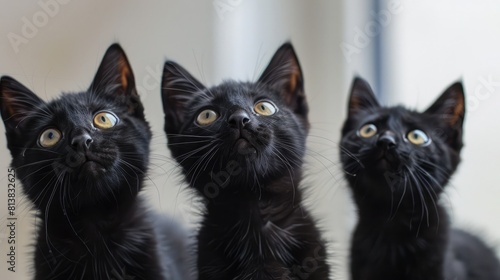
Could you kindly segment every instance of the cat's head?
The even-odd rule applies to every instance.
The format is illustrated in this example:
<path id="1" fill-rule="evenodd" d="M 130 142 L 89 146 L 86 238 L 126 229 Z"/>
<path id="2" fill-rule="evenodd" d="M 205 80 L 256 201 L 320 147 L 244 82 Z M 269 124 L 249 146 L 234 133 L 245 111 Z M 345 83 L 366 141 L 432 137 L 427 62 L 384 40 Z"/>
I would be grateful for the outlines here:
<path id="1" fill-rule="evenodd" d="M 143 108 L 136 90 L 133 74 L 125 54 L 119 45 L 114 44 L 107 51 L 89 89 L 83 92 L 66 94 L 50 102 L 46 102 L 20 83 L 9 77 L 2 77 L 0 83 L 0 106 L 2 118 L 6 129 L 7 143 L 13 159 L 11 164 L 22 182 L 26 193 L 39 209 L 45 210 L 50 201 L 60 203 L 63 208 L 76 207 L 86 204 L 112 200 L 121 192 L 137 193 L 140 180 L 147 168 L 149 145 L 151 134 L 149 126 L 144 117 Z"/>
<path id="2" fill-rule="evenodd" d="M 284 175 L 290 177 L 301 164 L 305 148 L 305 141 L 309 125 L 307 117 L 308 109 L 304 91 L 302 72 L 296 55 L 291 44 L 287 43 L 279 48 L 257 82 L 243 82 L 227 81 L 217 86 L 207 88 L 179 65 L 170 61 L 165 62 L 162 85 L 162 96 L 165 115 L 165 130 L 168 140 L 168 145 L 173 155 L 181 166 L 189 182 L 208 196 L 215 196 L 227 185 L 239 184 L 243 185 L 262 184 Z"/>
<path id="3" fill-rule="evenodd" d="M 460 162 L 460 151 L 462 147 L 462 129 L 465 112 L 465 106 L 463 86 L 459 81 L 451 86 L 426 110 L 420 113 L 400 106 L 392 107 L 386 107 L 380 106 L 368 83 L 360 78 L 355 78 L 351 90 L 348 106 L 348 117 L 344 124 L 342 131 L 341 150 L 341 160 L 348 179 L 352 188 L 358 188 L 367 187 L 363 191 L 374 195 L 378 194 L 389 200 L 387 192 L 410 195 L 410 188 L 417 197 L 419 189 L 426 194 L 438 195 Z"/>

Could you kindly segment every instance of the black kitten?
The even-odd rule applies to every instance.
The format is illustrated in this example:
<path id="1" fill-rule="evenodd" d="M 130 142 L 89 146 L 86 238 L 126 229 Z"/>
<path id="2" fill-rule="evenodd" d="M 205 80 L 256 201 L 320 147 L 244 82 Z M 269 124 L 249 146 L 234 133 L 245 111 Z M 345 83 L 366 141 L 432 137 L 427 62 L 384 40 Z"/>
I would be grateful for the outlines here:
<path id="1" fill-rule="evenodd" d="M 291 44 L 287 43 L 279 49 L 258 81 L 254 83 L 227 81 L 215 87 L 206 88 L 179 65 L 170 61 L 165 63 L 162 86 L 163 105 L 165 113 L 165 127 L 171 152 L 180 165 L 187 180 L 204 198 L 206 209 L 198 239 L 198 264 L 200 279 L 328 279 L 329 268 L 325 260 L 325 247 L 314 221 L 302 205 L 302 194 L 299 188 L 306 138 L 309 126 L 307 117 L 308 109 L 304 91 L 302 73 L 296 56 Z"/>
<path id="2" fill-rule="evenodd" d="M 136 92 L 133 74 L 123 50 L 116 44 L 109 48 L 88 91 L 74 94 L 64 94 L 60 98 L 49 103 L 44 102 L 28 89 L 10 77 L 3 77 L 0 82 L 0 102 L 1 114 L 5 125 L 8 145 L 13 158 L 12 165 L 21 181 L 26 194 L 39 212 L 40 223 L 34 261 L 35 279 L 163 279 L 167 275 L 174 275 L 181 266 L 174 261 L 164 260 L 160 257 L 166 253 L 157 249 L 157 241 L 168 239 L 163 236 L 155 236 L 152 222 L 137 194 L 141 189 L 147 168 L 151 135 L 150 128 L 144 117 L 143 107 Z M 169 266 L 173 271 L 166 271 L 165 266 Z"/>
<path id="3" fill-rule="evenodd" d="M 449 230 L 449 221 L 446 211 L 439 203 L 439 198 L 460 160 L 460 151 L 462 147 L 462 127 L 465 111 L 464 93 L 462 83 L 456 83 L 449 87 L 434 104 L 421 114 L 401 107 L 380 107 L 369 85 L 357 77 L 352 85 L 348 117 L 342 130 L 341 159 L 358 210 L 359 220 L 353 236 L 351 250 L 351 272 L 353 280 L 417 280 L 489 280 L 500 279 L 500 266 L 493 251 L 476 237 L 458 230 Z"/>

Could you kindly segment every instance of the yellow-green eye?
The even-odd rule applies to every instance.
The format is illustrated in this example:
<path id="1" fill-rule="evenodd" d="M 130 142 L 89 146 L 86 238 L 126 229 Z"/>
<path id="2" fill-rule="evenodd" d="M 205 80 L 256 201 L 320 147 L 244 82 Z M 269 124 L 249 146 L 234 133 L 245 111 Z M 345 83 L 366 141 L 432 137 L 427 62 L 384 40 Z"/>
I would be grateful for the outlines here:
<path id="1" fill-rule="evenodd" d="M 411 131 L 407 134 L 407 138 L 409 142 L 415 145 L 420 146 L 430 143 L 430 139 L 428 135 L 424 132 L 421 130 L 416 129 Z"/>
<path id="2" fill-rule="evenodd" d="M 373 124 L 367 124 L 363 126 L 362 126 L 358 132 L 358 135 L 362 137 L 363 138 L 370 138 L 377 134 L 377 127 Z"/>
<path id="3" fill-rule="evenodd" d="M 39 142 L 41 146 L 46 148 L 51 147 L 57 144 L 61 138 L 61 134 L 60 131 L 54 128 L 49 128 L 42 132 L 42 133 L 39 138 Z"/>
<path id="4" fill-rule="evenodd" d="M 205 109 L 199 114 L 196 120 L 196 121 L 198 124 L 203 126 L 211 124 L 216 121 L 219 116 L 218 115 L 216 112 L 210 109 Z"/>
<path id="5" fill-rule="evenodd" d="M 106 112 L 99 112 L 101 113 L 97 113 L 94 117 L 93 122 L 95 126 L 101 129 L 108 129 L 115 126 L 118 122 L 118 118 L 114 115 L 112 113 Z"/>
<path id="6" fill-rule="evenodd" d="M 277 109 L 276 109 L 275 105 L 270 102 L 266 101 L 259 101 L 261 102 L 257 102 L 254 106 L 254 110 L 257 114 L 265 116 L 270 116 L 276 113 Z"/>

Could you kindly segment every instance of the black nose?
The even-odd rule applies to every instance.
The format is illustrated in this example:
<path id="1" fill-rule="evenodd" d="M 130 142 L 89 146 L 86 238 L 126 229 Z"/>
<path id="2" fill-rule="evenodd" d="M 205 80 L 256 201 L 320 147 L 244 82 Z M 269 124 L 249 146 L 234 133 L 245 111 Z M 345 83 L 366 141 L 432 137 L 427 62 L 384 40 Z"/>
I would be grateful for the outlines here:
<path id="1" fill-rule="evenodd" d="M 397 141 L 395 133 L 391 131 L 386 131 L 381 134 L 380 135 L 377 141 L 377 145 L 380 147 L 382 147 L 388 150 L 391 149 L 395 148 L 397 145 Z"/>
<path id="2" fill-rule="evenodd" d="M 242 128 L 251 121 L 248 115 L 245 110 L 239 109 L 229 116 L 228 121 L 229 125 L 234 128 Z"/>
<path id="3" fill-rule="evenodd" d="M 83 134 L 79 134 L 73 137 L 71 141 L 71 145 L 75 148 L 86 149 L 88 149 L 93 141 L 93 140 L 89 134 L 87 133 L 81 133 Z"/>

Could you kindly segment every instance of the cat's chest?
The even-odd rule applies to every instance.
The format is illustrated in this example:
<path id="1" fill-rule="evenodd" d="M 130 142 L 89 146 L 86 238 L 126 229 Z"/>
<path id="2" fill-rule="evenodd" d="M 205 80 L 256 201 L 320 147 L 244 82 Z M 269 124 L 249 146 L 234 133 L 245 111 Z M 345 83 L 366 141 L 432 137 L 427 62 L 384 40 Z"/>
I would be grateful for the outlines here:
<path id="1" fill-rule="evenodd" d="M 352 273 L 356 274 L 355 280 L 366 279 L 438 279 L 441 272 L 443 249 L 439 245 L 439 234 L 432 230 L 420 232 L 421 233 L 406 230 L 406 234 L 399 228 L 391 230 L 372 230 L 361 231 L 359 228 L 354 234 L 351 252 L 352 259 L 351 264 Z M 424 274 L 420 273 L 425 270 Z"/>
<path id="2" fill-rule="evenodd" d="M 246 210 L 244 212 L 234 209 L 227 212 L 233 212 L 234 215 L 226 216 L 227 219 L 223 220 L 218 219 L 214 224 L 208 222 L 200 233 L 201 244 L 207 244 L 207 250 L 217 252 L 221 257 L 237 262 L 242 266 L 248 266 L 250 261 L 255 263 L 251 265 L 259 265 L 267 263 L 278 263 L 285 267 L 293 261 L 293 251 L 301 245 L 302 241 L 297 238 L 295 231 L 299 224 L 295 223 L 290 219 L 290 215 L 275 211 L 267 207 L 260 207 L 257 203 L 250 207 L 241 207 Z"/>
<path id="3" fill-rule="evenodd" d="M 374 233 L 370 235 L 355 235 L 354 240 L 354 245 L 353 250 L 357 250 L 364 251 L 363 258 L 371 258 L 374 260 L 379 260 L 384 259 L 396 262 L 404 259 L 413 258 L 417 254 L 427 251 L 430 245 L 428 240 L 418 237 L 410 237 L 397 235 L 390 233 L 382 234 L 378 233 Z"/>
<path id="4" fill-rule="evenodd" d="M 353 238 L 353 242 L 354 246 L 370 253 L 369 255 L 374 256 L 397 260 L 430 250 L 433 244 L 439 235 L 439 230 L 427 226 L 420 223 L 415 224 L 411 222 L 382 221 L 371 223 L 361 221 L 356 228 Z"/>
<path id="5" fill-rule="evenodd" d="M 200 244 L 200 259 L 204 260 L 203 263 L 209 263 L 208 267 L 218 267 L 219 272 L 211 275 L 212 279 L 225 279 L 224 277 L 220 278 L 222 272 L 229 273 L 232 279 L 281 279 L 282 275 L 287 275 L 293 273 L 287 269 L 297 261 L 294 258 L 294 250 L 300 246 L 301 242 L 295 238 L 293 234 L 289 229 L 280 227 L 271 221 L 256 221 L 246 220 L 227 228 L 225 232 L 217 236 L 213 234 L 213 230 L 209 229 L 202 229 L 202 238 Z M 204 242 L 205 238 L 211 242 Z M 230 271 L 226 270 L 230 267 Z"/>
<path id="6" fill-rule="evenodd" d="M 297 240 L 293 232 L 293 225 L 284 225 L 272 220 L 255 219 L 249 220 L 232 229 L 232 233 L 238 242 L 231 244 L 227 244 L 235 247 L 231 248 L 243 259 L 250 259 L 273 260 L 285 263 L 293 261 L 291 251 L 295 248 L 300 245 L 301 241 Z"/>
<path id="7" fill-rule="evenodd" d="M 135 230 L 124 228 L 112 229 L 93 226 L 82 229 L 75 226 L 74 231 L 69 232 L 63 237 L 48 236 L 40 237 L 37 249 L 37 271 L 43 271 L 42 275 L 59 275 L 72 279 L 71 275 L 85 275 L 86 279 L 127 279 L 126 275 L 141 275 L 145 273 L 141 267 L 145 264 L 152 264 L 149 254 L 155 253 L 155 248 L 147 231 Z"/>
<path id="8" fill-rule="evenodd" d="M 84 231 L 80 231 L 76 230 L 70 235 L 63 238 L 51 238 L 51 236 L 41 241 L 45 243 L 47 249 L 52 251 L 52 253 L 57 252 L 71 260 L 86 258 L 92 258 L 99 256 L 105 259 L 114 257 L 112 255 L 126 255 L 135 250 L 145 243 L 146 243 L 148 237 L 139 231 L 128 231 L 125 229 L 121 231 L 115 230 L 111 230 L 99 232 L 88 229 Z"/>

